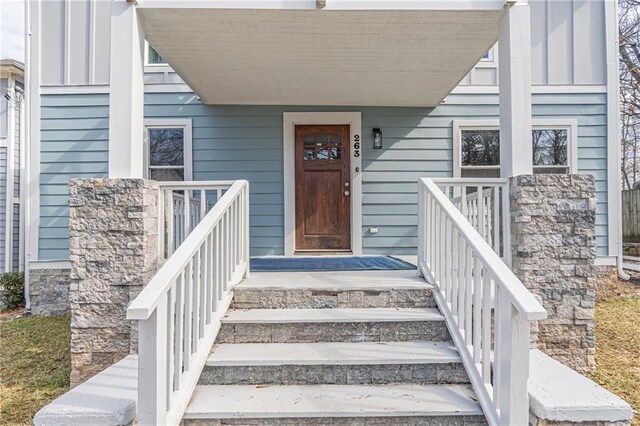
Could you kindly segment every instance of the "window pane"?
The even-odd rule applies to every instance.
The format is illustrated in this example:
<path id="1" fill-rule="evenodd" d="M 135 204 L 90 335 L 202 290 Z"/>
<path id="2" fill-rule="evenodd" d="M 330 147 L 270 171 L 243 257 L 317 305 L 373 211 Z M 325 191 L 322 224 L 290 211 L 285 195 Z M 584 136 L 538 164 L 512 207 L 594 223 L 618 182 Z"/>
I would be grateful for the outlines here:
<path id="1" fill-rule="evenodd" d="M 567 136 L 568 132 L 566 129 L 556 130 L 552 129 L 548 130 L 533 130 L 532 136 L 533 140 L 533 164 L 545 166 L 568 165 Z"/>
<path id="2" fill-rule="evenodd" d="M 147 64 L 155 65 L 160 64 L 164 64 L 168 63 L 164 59 L 154 48 L 149 45 L 149 48 L 147 58 Z"/>
<path id="3" fill-rule="evenodd" d="M 184 181 L 184 169 L 150 169 L 150 179 L 157 181 Z"/>
<path id="4" fill-rule="evenodd" d="M 464 130 L 461 132 L 462 146 L 462 166 L 491 166 L 500 164 L 500 153 L 499 130 Z"/>
<path id="5" fill-rule="evenodd" d="M 180 166 L 184 165 L 184 155 L 183 151 L 184 133 L 182 128 L 149 128 L 150 152 L 150 160 L 149 164 L 152 166 Z"/>

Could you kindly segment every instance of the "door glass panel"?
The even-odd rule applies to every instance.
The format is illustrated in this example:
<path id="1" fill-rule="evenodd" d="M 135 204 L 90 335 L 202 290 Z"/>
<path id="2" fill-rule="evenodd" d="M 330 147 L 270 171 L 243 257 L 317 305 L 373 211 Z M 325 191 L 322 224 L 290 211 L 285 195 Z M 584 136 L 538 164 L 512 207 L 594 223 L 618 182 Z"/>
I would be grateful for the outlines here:
<path id="1" fill-rule="evenodd" d="M 305 161 L 310 160 L 340 160 L 342 148 L 341 136 L 336 134 L 317 134 L 313 135 L 306 135 L 303 139 L 303 158 Z"/>

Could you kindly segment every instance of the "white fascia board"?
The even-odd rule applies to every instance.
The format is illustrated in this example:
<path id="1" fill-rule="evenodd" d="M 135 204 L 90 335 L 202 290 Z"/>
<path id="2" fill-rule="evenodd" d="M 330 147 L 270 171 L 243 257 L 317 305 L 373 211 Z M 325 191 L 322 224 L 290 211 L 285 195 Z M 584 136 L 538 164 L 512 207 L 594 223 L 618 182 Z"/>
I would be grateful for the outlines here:
<path id="1" fill-rule="evenodd" d="M 464 11 L 475 10 L 479 11 L 486 10 L 502 10 L 512 2 L 503 0 L 373 0 L 365 2 L 361 0 L 330 0 L 322 10 L 437 10 L 448 11 L 457 10 Z M 316 0 L 208 0 L 204 1 L 194 0 L 186 0 L 180 1 L 178 6 L 175 0 L 140 0 L 138 4 L 139 8 L 176 8 L 185 9 L 190 8 L 213 9 L 252 9 L 317 10 Z"/>

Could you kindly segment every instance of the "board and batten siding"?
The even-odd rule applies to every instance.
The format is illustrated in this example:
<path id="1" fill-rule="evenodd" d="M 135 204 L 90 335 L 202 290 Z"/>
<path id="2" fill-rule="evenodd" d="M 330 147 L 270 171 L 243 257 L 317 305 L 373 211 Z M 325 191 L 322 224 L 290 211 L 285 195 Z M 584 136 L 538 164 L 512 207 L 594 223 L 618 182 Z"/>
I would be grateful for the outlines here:
<path id="1" fill-rule="evenodd" d="M 530 0 L 532 26 L 532 84 L 537 85 L 569 85 L 574 84 L 601 85 L 606 83 L 605 21 L 604 0 Z M 109 83 L 110 22 L 111 1 L 93 0 L 77 0 L 73 1 L 38 1 L 42 19 L 34 35 L 41 39 L 40 60 L 42 85 L 80 85 Z M 483 61 L 462 81 L 460 85 L 497 85 L 497 54 L 492 61 Z M 180 78 L 168 67 L 150 67 L 145 79 L 146 83 L 157 84 L 181 82 Z"/>
<path id="2" fill-rule="evenodd" d="M 41 99 L 41 144 L 40 183 L 40 220 L 38 256 L 39 260 L 68 260 L 69 254 L 68 228 L 69 224 L 68 211 L 68 181 L 72 178 L 106 177 L 108 172 L 108 138 L 109 94 L 70 94 L 68 95 L 43 95 Z"/>
<path id="3" fill-rule="evenodd" d="M 191 118 L 193 127 L 193 164 L 194 180 L 249 179 L 251 194 L 251 255 L 283 254 L 284 248 L 283 140 L 282 118 L 284 112 L 309 111 L 362 111 L 363 169 L 363 249 L 366 254 L 415 254 L 417 213 L 416 181 L 421 177 L 449 177 L 453 175 L 452 124 L 455 119 L 498 119 L 498 96 L 493 94 L 471 95 L 450 95 L 443 104 L 434 109 L 429 108 L 241 106 L 204 106 L 193 93 L 154 93 L 145 95 L 145 118 Z M 68 259 L 68 213 L 67 182 L 72 177 L 102 177 L 107 175 L 108 115 L 108 95 L 43 95 L 42 111 L 43 122 L 42 135 L 40 260 Z M 607 255 L 607 201 L 606 94 L 533 94 L 533 118 L 578 119 L 578 165 L 580 173 L 590 173 L 596 176 L 597 208 L 596 225 L 598 255 Z M 384 149 L 372 150 L 371 132 L 374 127 L 382 128 L 384 138 Z M 379 234 L 369 234 L 369 227 L 378 227 Z"/>

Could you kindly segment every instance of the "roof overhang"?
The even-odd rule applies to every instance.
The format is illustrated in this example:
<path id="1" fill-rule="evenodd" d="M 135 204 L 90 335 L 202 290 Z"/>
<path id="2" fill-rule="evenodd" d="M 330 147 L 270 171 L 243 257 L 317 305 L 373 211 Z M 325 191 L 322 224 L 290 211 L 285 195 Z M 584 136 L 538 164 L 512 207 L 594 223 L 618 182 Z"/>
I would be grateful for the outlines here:
<path id="1" fill-rule="evenodd" d="M 207 0 L 185 1 L 142 0 L 138 8 L 142 15 L 147 39 L 189 86 L 208 104 L 391 106 L 436 106 L 447 96 L 497 40 L 499 19 L 507 6 L 505 1 L 481 0 L 415 1 L 408 0 L 380 1 L 328 0 L 325 8 L 316 9 L 316 0 L 244 1 Z"/>

